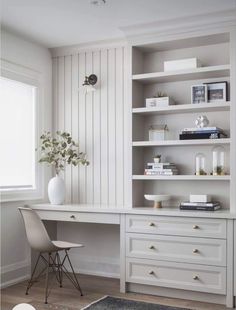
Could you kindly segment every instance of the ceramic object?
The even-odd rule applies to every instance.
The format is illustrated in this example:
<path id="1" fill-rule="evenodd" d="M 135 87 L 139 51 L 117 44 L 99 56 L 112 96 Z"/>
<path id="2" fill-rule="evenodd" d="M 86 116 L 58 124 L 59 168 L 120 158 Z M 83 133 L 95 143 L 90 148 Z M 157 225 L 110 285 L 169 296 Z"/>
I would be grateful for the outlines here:
<path id="1" fill-rule="evenodd" d="M 150 201 L 154 201 L 154 203 L 153 207 L 156 208 L 162 208 L 162 201 L 166 201 L 170 199 L 170 196 L 168 195 L 144 195 L 145 199 Z"/>
<path id="2" fill-rule="evenodd" d="M 65 197 L 65 184 L 63 179 L 58 175 L 54 176 L 49 182 L 48 187 L 48 195 L 50 203 L 54 205 L 60 205 L 64 203 Z"/>

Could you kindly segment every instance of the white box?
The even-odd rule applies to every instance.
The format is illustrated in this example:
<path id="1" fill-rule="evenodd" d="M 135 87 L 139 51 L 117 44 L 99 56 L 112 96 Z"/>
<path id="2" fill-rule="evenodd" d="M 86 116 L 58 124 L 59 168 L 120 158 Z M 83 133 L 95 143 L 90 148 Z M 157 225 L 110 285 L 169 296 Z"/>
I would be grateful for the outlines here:
<path id="1" fill-rule="evenodd" d="M 211 202 L 211 197 L 212 196 L 203 194 L 201 195 L 194 195 L 190 194 L 190 202 L 194 202 L 192 203 L 198 202 L 202 203 Z"/>
<path id="2" fill-rule="evenodd" d="M 173 105 L 174 103 L 173 99 L 170 97 L 159 97 L 157 98 L 146 98 L 146 107 L 166 107 L 170 105 Z"/>
<path id="3" fill-rule="evenodd" d="M 196 68 L 201 67 L 200 61 L 196 58 L 188 58 L 186 59 L 177 60 L 169 61 L 165 61 L 164 64 L 164 71 L 175 71 L 188 69 L 192 69 Z"/>

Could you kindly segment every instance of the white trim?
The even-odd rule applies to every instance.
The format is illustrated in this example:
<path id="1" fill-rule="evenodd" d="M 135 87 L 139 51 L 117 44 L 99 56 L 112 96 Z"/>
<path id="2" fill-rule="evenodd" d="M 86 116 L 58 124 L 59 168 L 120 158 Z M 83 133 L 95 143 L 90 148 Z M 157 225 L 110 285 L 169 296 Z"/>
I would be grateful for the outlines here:
<path id="1" fill-rule="evenodd" d="M 12 264 L 0 267 L 0 271 L 1 275 L 6 273 L 14 271 L 22 268 L 29 267 L 30 267 L 31 263 L 32 262 L 28 259 L 27 259 L 23 261 L 22 261 Z"/>
<path id="2" fill-rule="evenodd" d="M 220 29 L 223 34 L 223 29 L 229 27 L 236 25 L 236 10 L 227 10 L 218 12 L 204 14 L 189 16 L 178 18 L 165 20 L 151 23 L 141 24 L 130 26 L 122 27 L 120 28 L 125 34 L 129 42 L 133 44 L 139 43 L 139 45 L 142 40 L 146 40 L 150 41 L 155 35 L 155 42 L 157 42 L 157 36 L 166 37 L 169 35 L 173 35 L 187 33 L 194 31 L 209 30 L 216 30 L 216 27 Z"/>
<path id="3" fill-rule="evenodd" d="M 3 59 L 1 59 L 1 75 L 5 77 L 35 86 L 37 89 L 36 97 L 35 118 L 36 127 L 35 130 L 35 143 L 37 148 L 39 140 L 39 136 L 42 130 L 42 126 L 43 104 L 43 97 L 42 76 L 39 72 L 31 69 L 24 66 L 13 63 Z M 29 200 L 38 199 L 42 199 L 44 196 L 44 169 L 38 162 L 39 157 L 37 152 L 35 158 L 35 167 L 36 185 L 36 189 L 17 189 L 4 191 L 0 191 L 0 202 L 15 201 Z"/>
<path id="4" fill-rule="evenodd" d="M 107 272 L 101 271 L 91 271 L 87 269 L 83 269 L 79 268 L 80 269 L 74 268 L 75 272 L 79 274 L 89 275 L 93 276 L 97 276 L 111 278 L 120 279 L 120 274 L 116 273 Z"/>
<path id="5" fill-rule="evenodd" d="M 20 283 L 29 279 L 30 279 L 30 274 L 29 274 L 13 279 L 0 284 L 0 288 L 2 289 L 16 284 Z"/>
<path id="6" fill-rule="evenodd" d="M 72 55 L 91 51 L 97 51 L 103 49 L 113 48 L 122 47 L 128 44 L 126 39 L 111 39 L 109 40 L 103 40 L 91 42 L 75 45 L 67 46 L 52 48 L 50 50 L 52 57 L 56 57 Z"/>

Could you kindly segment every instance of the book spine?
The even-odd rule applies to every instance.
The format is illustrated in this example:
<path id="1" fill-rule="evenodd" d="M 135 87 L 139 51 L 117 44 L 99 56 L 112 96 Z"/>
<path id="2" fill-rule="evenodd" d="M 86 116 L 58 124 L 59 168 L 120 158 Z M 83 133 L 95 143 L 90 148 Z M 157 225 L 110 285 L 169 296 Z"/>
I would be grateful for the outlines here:
<path id="1" fill-rule="evenodd" d="M 219 202 L 212 202 L 206 203 L 190 202 L 183 202 L 179 205 L 184 206 L 195 206 L 206 207 L 210 207 L 219 205 Z"/>
<path id="2" fill-rule="evenodd" d="M 222 129 L 217 127 L 206 127 L 198 128 L 200 127 L 195 127 L 193 128 L 184 128 L 183 131 L 199 131 L 203 132 L 207 130 L 210 131 L 214 130 L 217 131 L 222 131 Z"/>
<path id="3" fill-rule="evenodd" d="M 198 206 L 194 207 L 193 205 L 193 207 L 187 206 L 180 206 L 180 210 L 189 210 L 196 211 L 194 210 L 199 211 L 215 211 L 220 209 L 220 206 L 214 207 L 202 207 Z"/>
<path id="4" fill-rule="evenodd" d="M 180 134 L 179 136 L 180 140 L 184 140 L 201 139 L 219 139 L 221 134 L 217 133 L 212 134 L 210 133 L 202 133 L 200 134 Z"/>
<path id="5" fill-rule="evenodd" d="M 206 134 L 210 134 L 208 133 L 213 134 L 218 134 L 222 133 L 222 132 L 215 130 L 209 130 L 205 131 L 204 132 L 202 131 L 183 131 L 180 133 L 185 134 L 204 134 L 202 133 Z"/>

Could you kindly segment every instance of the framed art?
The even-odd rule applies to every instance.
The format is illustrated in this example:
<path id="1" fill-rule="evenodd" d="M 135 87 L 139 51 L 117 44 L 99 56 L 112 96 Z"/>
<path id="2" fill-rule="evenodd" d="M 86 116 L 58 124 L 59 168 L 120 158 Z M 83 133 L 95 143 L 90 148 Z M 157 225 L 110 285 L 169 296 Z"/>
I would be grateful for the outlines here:
<path id="1" fill-rule="evenodd" d="M 203 84 L 199 85 L 193 85 L 191 88 L 191 100 L 192 104 L 206 103 L 207 101 L 207 85 Z"/>
<path id="2" fill-rule="evenodd" d="M 227 101 L 228 94 L 227 93 L 227 82 L 225 81 L 221 82 L 205 83 L 205 84 L 207 87 L 207 96 L 208 102 L 215 102 L 220 101 L 218 102 L 223 102 Z"/>

